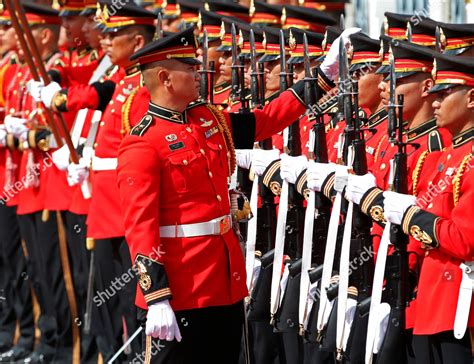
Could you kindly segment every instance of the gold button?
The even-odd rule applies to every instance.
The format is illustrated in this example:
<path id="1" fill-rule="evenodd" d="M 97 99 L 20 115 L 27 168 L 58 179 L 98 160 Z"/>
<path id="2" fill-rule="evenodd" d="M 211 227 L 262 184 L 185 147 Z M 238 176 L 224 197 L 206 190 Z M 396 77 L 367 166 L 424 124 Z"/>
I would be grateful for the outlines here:
<path id="1" fill-rule="evenodd" d="M 29 110 L 26 110 L 25 113 L 27 115 L 30 113 Z"/>
<path id="2" fill-rule="evenodd" d="M 122 80 L 118 83 L 121 85 L 125 84 L 124 83 L 124 81 Z"/>
<path id="3" fill-rule="evenodd" d="M 449 154 L 448 153 L 447 160 L 450 160 L 451 159 L 451 155 Z"/>
<path id="4" fill-rule="evenodd" d="M 192 132 L 192 129 L 190 127 L 186 127 L 186 131 L 190 133 Z"/>
<path id="5" fill-rule="evenodd" d="M 111 100 L 109 103 L 111 106 L 114 102 L 114 100 Z"/>
<path id="6" fill-rule="evenodd" d="M 210 178 L 214 177 L 213 176 L 212 172 L 210 170 L 209 173 L 208 173 Z"/>
<path id="7" fill-rule="evenodd" d="M 222 199 L 220 195 L 217 195 L 216 197 L 218 201 L 221 201 Z"/>
<path id="8" fill-rule="evenodd" d="M 429 251 L 425 251 L 425 257 L 429 255 Z"/>
<path id="9" fill-rule="evenodd" d="M 428 206 L 429 210 L 430 209 L 433 207 L 433 203 L 430 203 Z"/>
<path id="10" fill-rule="evenodd" d="M 95 143 L 94 144 L 94 148 L 97 148 L 98 144 L 97 142 Z"/>
<path id="11" fill-rule="evenodd" d="M 73 62 L 72 66 L 75 67 L 77 66 L 77 62 Z"/>
<path id="12" fill-rule="evenodd" d="M 99 125 L 102 126 L 106 125 L 105 124 L 104 120 L 103 122 L 102 120 Z"/>
<path id="13" fill-rule="evenodd" d="M 21 72 L 17 75 L 20 77 L 23 75 Z"/>
<path id="14" fill-rule="evenodd" d="M 16 111 L 14 110 L 16 109 L 12 108 L 9 110 L 11 115 L 12 114 Z"/>
<path id="15" fill-rule="evenodd" d="M 185 165 L 189 164 L 188 163 L 188 162 L 185 158 L 183 161 L 184 166 Z"/>
<path id="16" fill-rule="evenodd" d="M 111 112 L 114 113 L 115 111 L 115 109 L 111 109 Z"/>
<path id="17" fill-rule="evenodd" d="M 201 154 L 205 155 L 205 150 L 204 149 L 200 149 Z"/>
<path id="18" fill-rule="evenodd" d="M 222 145 L 220 144 L 219 143 L 218 147 L 221 151 L 222 149 Z"/>
<path id="19" fill-rule="evenodd" d="M 382 163 L 380 167 L 381 170 L 384 170 L 386 168 L 386 164 L 384 163 Z"/>
<path id="20" fill-rule="evenodd" d="M 17 94 L 17 90 L 14 90 L 13 93 L 13 95 L 16 95 Z"/>

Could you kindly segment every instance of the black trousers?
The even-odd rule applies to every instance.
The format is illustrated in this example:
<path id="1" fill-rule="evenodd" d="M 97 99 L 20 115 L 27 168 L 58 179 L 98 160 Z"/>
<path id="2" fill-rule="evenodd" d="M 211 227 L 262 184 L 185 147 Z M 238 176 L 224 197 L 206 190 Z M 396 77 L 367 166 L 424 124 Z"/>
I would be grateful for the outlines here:
<path id="1" fill-rule="evenodd" d="M 93 315 L 92 327 L 93 333 L 97 338 L 97 344 L 105 363 L 122 346 L 124 339 L 131 336 L 138 328 L 137 313 L 135 304 L 136 282 L 128 246 L 123 237 L 105 239 L 97 239 L 95 243 L 95 293 L 93 301 L 96 311 L 96 320 Z M 131 342 L 131 347 L 123 358 L 134 357 L 141 349 L 141 345 L 138 339 Z"/>
<path id="2" fill-rule="evenodd" d="M 129 363 L 178 364 L 237 364 L 241 347 L 241 338 L 244 319 L 244 313 L 243 302 L 241 301 L 235 304 L 227 306 L 219 306 L 180 311 L 175 312 L 176 317 L 182 337 L 182 342 L 172 341 L 172 342 L 146 337 L 144 329 L 142 336 L 143 351 Z M 145 330 L 147 311 L 138 309 L 138 318 Z"/>
<path id="3" fill-rule="evenodd" d="M 19 228 L 16 215 L 16 207 L 9 207 L 0 202 L 0 344 L 5 345 L 12 345 L 17 323 L 19 324 L 20 336 L 17 345 L 22 347 L 28 350 L 32 350 L 34 341 L 34 322 L 30 282 L 26 270 L 26 261 L 21 243 Z"/>
<path id="4" fill-rule="evenodd" d="M 90 259 L 90 253 L 86 247 L 87 230 L 86 221 L 87 215 L 79 215 L 66 211 L 62 211 L 62 217 L 66 230 L 70 264 L 77 304 L 77 318 L 75 322 L 79 327 L 80 331 L 81 347 L 81 363 L 92 363 L 97 361 L 97 347 L 93 333 L 86 334 L 84 331 L 85 323 L 85 313 L 87 305 L 87 294 Z M 92 320 L 94 320 L 96 313 L 92 312 Z"/>
<path id="5" fill-rule="evenodd" d="M 27 271 L 40 307 L 40 317 L 38 321 L 38 326 L 41 332 L 40 344 L 37 350 L 43 353 L 52 353 L 56 352 L 61 354 L 61 359 L 67 361 L 71 355 L 72 335 L 72 322 L 66 290 L 60 252 L 58 230 L 58 222 L 56 212 L 51 212 L 47 221 L 42 221 L 42 211 L 18 216 L 21 235 L 27 245 L 28 255 Z"/>
<path id="6" fill-rule="evenodd" d="M 465 336 L 459 340 L 454 337 L 453 331 L 447 331 L 431 335 L 413 335 L 413 343 L 416 361 L 416 363 L 443 364 L 472 364 L 472 358 L 470 334 L 469 328 L 467 330 Z"/>

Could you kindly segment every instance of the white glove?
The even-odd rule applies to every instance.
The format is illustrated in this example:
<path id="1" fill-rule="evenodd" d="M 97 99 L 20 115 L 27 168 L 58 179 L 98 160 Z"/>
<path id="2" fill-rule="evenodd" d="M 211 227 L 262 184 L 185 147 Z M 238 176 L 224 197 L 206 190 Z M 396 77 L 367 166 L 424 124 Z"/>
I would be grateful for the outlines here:
<path id="1" fill-rule="evenodd" d="M 70 157 L 70 153 L 68 148 L 66 144 L 63 145 L 63 146 L 52 153 L 52 158 L 53 162 L 59 170 L 67 170 L 69 165 L 70 165 L 69 159 Z"/>
<path id="2" fill-rule="evenodd" d="M 155 338 L 159 338 L 160 340 L 173 341 L 175 338 L 179 343 L 182 338 L 175 315 L 169 303 L 169 300 L 164 300 L 149 306 L 147 316 L 145 332 L 147 336 L 151 336 Z"/>
<path id="3" fill-rule="evenodd" d="M 61 90 L 61 86 L 57 83 L 55 82 L 51 82 L 41 90 L 41 100 L 43 103 L 47 108 L 51 108 L 52 101 L 56 93 L 60 91 Z"/>
<path id="4" fill-rule="evenodd" d="M 309 189 L 318 192 L 320 192 L 323 183 L 329 175 L 336 170 L 337 165 L 333 163 L 309 163 L 307 171 L 307 185 Z"/>
<path id="5" fill-rule="evenodd" d="M 28 92 L 36 102 L 40 102 L 41 100 L 41 93 L 44 87 L 44 83 L 42 80 L 38 81 L 33 80 L 35 79 L 31 79 L 26 83 L 26 87 Z"/>
<path id="6" fill-rule="evenodd" d="M 7 115 L 4 120 L 5 127 L 7 132 L 13 134 L 16 138 L 21 139 L 26 139 L 29 128 L 25 125 L 27 121 L 27 119 L 15 117 L 8 115 Z"/>
<path id="7" fill-rule="evenodd" d="M 7 132 L 5 128 L 5 125 L 0 125 L 0 146 L 5 146 L 6 144 L 6 140 Z"/>
<path id="8" fill-rule="evenodd" d="M 81 184 L 88 177 L 89 173 L 89 169 L 86 161 L 82 158 L 81 157 L 78 164 L 74 164 L 74 163 L 69 164 L 67 168 L 68 174 L 67 178 L 70 186 Z"/>
<path id="9" fill-rule="evenodd" d="M 412 206 L 416 204 L 416 197 L 411 195 L 404 194 L 388 191 L 383 192 L 384 202 L 384 215 L 387 220 L 388 221 L 394 224 L 400 225 L 403 217 L 407 209 Z"/>
<path id="10" fill-rule="evenodd" d="M 356 204 L 359 205 L 363 195 L 370 189 L 376 186 L 375 177 L 372 173 L 368 173 L 362 176 L 350 174 L 348 177 L 348 181 L 346 189 L 346 198 Z"/>
<path id="11" fill-rule="evenodd" d="M 295 184 L 298 177 L 304 169 L 307 169 L 308 161 L 306 157 L 302 155 L 302 156 L 293 157 L 286 154 L 281 154 L 281 165 L 280 174 L 281 178 L 287 181 L 288 183 Z"/>
<path id="12" fill-rule="evenodd" d="M 255 173 L 259 176 L 263 175 L 265 170 L 271 162 L 279 159 L 280 153 L 278 149 L 267 150 L 255 149 L 253 155 L 252 167 L 254 168 Z"/>
<path id="13" fill-rule="evenodd" d="M 341 38 L 345 47 L 347 48 L 350 40 L 350 35 L 355 34 L 361 31 L 361 28 L 352 27 L 354 28 L 349 28 L 343 31 L 339 37 L 332 43 L 330 48 L 324 60 L 320 66 L 321 71 L 330 79 L 333 80 L 335 79 L 338 73 L 339 65 L 339 59 L 340 47 L 339 43 Z"/>
<path id="14" fill-rule="evenodd" d="M 235 150 L 236 156 L 236 162 L 237 164 L 240 168 L 249 169 L 252 162 L 253 153 L 253 149 L 237 149 Z"/>

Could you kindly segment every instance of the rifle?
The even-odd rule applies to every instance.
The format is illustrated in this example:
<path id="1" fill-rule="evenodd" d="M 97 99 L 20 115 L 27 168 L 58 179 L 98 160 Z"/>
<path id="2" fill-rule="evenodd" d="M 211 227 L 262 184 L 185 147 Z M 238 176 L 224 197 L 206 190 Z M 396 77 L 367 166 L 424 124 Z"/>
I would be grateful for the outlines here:
<path id="1" fill-rule="evenodd" d="M 408 279 L 408 254 L 407 249 L 408 241 L 408 237 L 403 231 L 400 225 L 390 224 L 390 240 L 394 245 L 395 250 L 391 255 L 387 256 L 386 275 L 387 283 L 385 297 L 391 308 L 387 330 L 380 350 L 377 356 L 376 363 L 398 363 L 405 360 L 406 337 L 404 332 L 405 326 L 405 310 L 408 305 L 409 300 Z M 404 142 L 403 119 L 403 95 L 398 95 L 398 114 L 397 137 L 396 143 L 398 147 L 398 151 L 394 157 L 393 191 L 406 194 L 408 192 L 407 179 L 407 145 L 411 143 Z"/>
<path id="2" fill-rule="evenodd" d="M 157 40 L 163 38 L 164 34 L 163 35 L 163 30 L 162 23 L 163 21 L 161 12 L 158 12 L 157 19 L 157 23 L 153 40 Z"/>
<path id="3" fill-rule="evenodd" d="M 250 29 L 250 34 L 249 39 L 251 54 L 250 52 L 251 58 L 251 72 L 250 77 L 251 75 L 250 89 L 251 93 L 252 107 L 262 108 L 264 100 L 260 98 L 261 94 L 259 91 L 263 86 L 258 84 L 261 83 L 261 77 L 259 80 L 259 71 L 257 67 L 256 53 L 255 44 L 255 37 L 253 29 Z"/>
<path id="4" fill-rule="evenodd" d="M 12 25 L 16 33 L 27 64 L 31 72 L 32 76 L 35 81 L 40 81 L 40 77 L 32 55 L 25 39 L 24 34 L 22 27 L 19 22 L 19 17 L 16 15 L 13 3 L 9 0 L 5 0 L 5 5 L 6 9 L 10 12 L 11 16 Z M 58 146 L 62 146 L 62 140 L 59 133 L 53 113 L 46 107 L 44 108 L 48 124 L 50 127 L 58 145 Z"/>
<path id="5" fill-rule="evenodd" d="M 9 7 L 11 12 L 12 24 L 15 20 L 19 29 L 17 34 L 21 44 L 24 46 L 25 59 L 31 59 L 27 61 L 34 79 L 39 80 L 40 78 L 34 65 L 34 59 L 36 59 L 36 66 L 46 86 L 51 82 L 50 77 L 46 70 L 37 47 L 26 17 L 21 4 L 19 0 L 9 0 L 10 2 Z M 73 144 L 67 127 L 61 113 L 57 112 L 56 115 L 59 125 L 62 129 L 63 137 L 70 153 L 70 158 L 73 163 L 78 164 L 79 160 L 78 156 Z M 55 125 L 54 117 L 50 109 L 44 108 L 48 119 L 48 124 L 51 128 L 54 135 L 60 139 L 56 139 L 58 146 L 62 146 L 61 142 L 61 138 Z M 26 43 L 20 40 L 24 37 L 20 34 L 26 35 Z"/>

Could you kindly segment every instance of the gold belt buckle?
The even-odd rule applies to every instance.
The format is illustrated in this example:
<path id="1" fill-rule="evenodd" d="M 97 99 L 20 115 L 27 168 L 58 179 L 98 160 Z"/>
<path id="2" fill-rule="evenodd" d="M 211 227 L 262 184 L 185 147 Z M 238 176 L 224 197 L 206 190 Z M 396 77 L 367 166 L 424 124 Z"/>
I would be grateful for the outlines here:
<path id="1" fill-rule="evenodd" d="M 230 220 L 229 216 L 225 216 L 227 217 L 222 218 L 219 223 L 219 231 L 221 235 L 225 234 L 226 233 L 230 230 L 231 226 Z"/>

